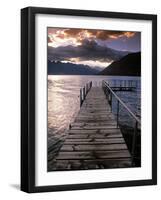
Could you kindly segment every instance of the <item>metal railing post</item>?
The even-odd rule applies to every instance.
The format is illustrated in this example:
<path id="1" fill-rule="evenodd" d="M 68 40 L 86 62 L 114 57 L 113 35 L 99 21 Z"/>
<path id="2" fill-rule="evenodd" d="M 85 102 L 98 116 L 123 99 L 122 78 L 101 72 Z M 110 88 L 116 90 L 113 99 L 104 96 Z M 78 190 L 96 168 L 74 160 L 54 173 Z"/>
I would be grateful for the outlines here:
<path id="1" fill-rule="evenodd" d="M 105 87 L 106 94 L 108 102 L 109 104 L 109 92 L 107 87 Z"/>
<path id="2" fill-rule="evenodd" d="M 85 86 L 85 97 L 87 94 L 87 83 Z"/>
<path id="3" fill-rule="evenodd" d="M 119 126 L 119 101 L 117 99 L 117 129 Z"/>
<path id="4" fill-rule="evenodd" d="M 112 111 L 112 98 L 113 100 L 112 96 L 112 92 L 111 94 L 111 98 L 110 96 L 111 100 L 110 98 L 111 104 L 111 113 Z"/>
<path id="5" fill-rule="evenodd" d="M 112 96 L 111 91 L 108 91 L 108 94 L 109 98 L 108 98 L 110 106 L 111 106 L 111 98 Z"/>
<path id="6" fill-rule="evenodd" d="M 134 131 L 132 145 L 132 152 L 131 150 L 132 154 L 132 167 L 134 163 L 135 154 L 136 142 L 137 134 L 138 122 L 136 121 L 135 120 Z"/>
<path id="7" fill-rule="evenodd" d="M 80 108 L 82 104 L 82 89 L 80 89 Z"/>
<path id="8" fill-rule="evenodd" d="M 85 98 L 85 87 L 83 87 L 83 102 Z"/>

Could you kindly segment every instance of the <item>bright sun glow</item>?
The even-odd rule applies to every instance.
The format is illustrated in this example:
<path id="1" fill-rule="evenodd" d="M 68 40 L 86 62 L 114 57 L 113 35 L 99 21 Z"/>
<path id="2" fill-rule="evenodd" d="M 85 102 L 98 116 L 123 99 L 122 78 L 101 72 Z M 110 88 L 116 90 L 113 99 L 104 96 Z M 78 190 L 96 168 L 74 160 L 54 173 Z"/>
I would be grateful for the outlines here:
<path id="1" fill-rule="evenodd" d="M 92 67 L 99 67 L 104 68 L 108 66 L 112 63 L 112 61 L 110 62 L 103 62 L 90 60 L 80 61 L 79 58 L 71 58 L 70 61 L 71 63 L 78 64 L 88 65 Z"/>

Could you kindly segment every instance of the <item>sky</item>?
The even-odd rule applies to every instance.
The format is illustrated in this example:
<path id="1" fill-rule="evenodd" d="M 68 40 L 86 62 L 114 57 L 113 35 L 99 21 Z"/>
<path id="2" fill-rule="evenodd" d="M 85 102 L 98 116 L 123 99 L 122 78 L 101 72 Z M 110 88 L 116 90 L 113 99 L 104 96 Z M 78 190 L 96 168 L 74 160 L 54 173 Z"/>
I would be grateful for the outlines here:
<path id="1" fill-rule="evenodd" d="M 70 62 L 76 64 L 81 64 L 88 65 L 92 67 L 103 67 L 101 68 L 107 67 L 111 63 L 116 60 L 120 59 L 120 58 L 128 53 L 141 51 L 141 32 L 121 31 L 103 30 L 85 29 L 63 28 L 48 28 L 48 59 L 51 60 L 65 62 L 63 63 Z"/>

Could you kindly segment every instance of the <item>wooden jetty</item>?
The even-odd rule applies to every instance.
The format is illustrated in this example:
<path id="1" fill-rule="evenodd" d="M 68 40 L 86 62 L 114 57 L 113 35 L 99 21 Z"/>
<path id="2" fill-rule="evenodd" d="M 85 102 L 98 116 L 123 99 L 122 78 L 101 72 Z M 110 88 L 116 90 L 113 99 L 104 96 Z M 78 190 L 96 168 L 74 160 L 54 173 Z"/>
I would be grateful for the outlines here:
<path id="1" fill-rule="evenodd" d="M 114 168 L 129 167 L 132 165 L 132 157 L 128 149 L 122 134 L 118 125 L 118 122 L 111 111 L 111 107 L 104 90 L 102 87 L 92 87 L 92 83 L 89 83 L 85 89 L 81 90 L 80 97 L 80 110 L 77 116 L 74 121 L 71 125 L 64 143 L 60 149 L 59 153 L 53 161 L 53 170 L 69 170 L 92 169 Z"/>

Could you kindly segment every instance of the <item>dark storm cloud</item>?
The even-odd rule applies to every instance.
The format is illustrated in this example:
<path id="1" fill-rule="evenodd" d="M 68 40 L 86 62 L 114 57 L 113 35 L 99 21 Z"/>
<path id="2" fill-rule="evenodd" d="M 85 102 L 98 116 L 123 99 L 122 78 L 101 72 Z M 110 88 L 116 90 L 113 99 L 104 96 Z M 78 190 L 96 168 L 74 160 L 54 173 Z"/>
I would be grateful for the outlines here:
<path id="1" fill-rule="evenodd" d="M 99 45 L 95 40 L 88 40 L 86 39 L 82 41 L 81 45 L 75 46 L 70 45 L 63 47 L 65 46 L 60 46 L 56 48 L 48 46 L 48 59 L 53 60 L 65 61 L 63 60 L 69 61 L 73 58 L 75 58 L 79 59 L 79 61 L 91 60 L 95 61 L 98 60 L 102 62 L 110 62 L 110 61 L 119 59 L 121 57 L 127 53 L 125 52 L 123 52 L 117 51 L 113 49 L 107 48 L 109 47 Z"/>

